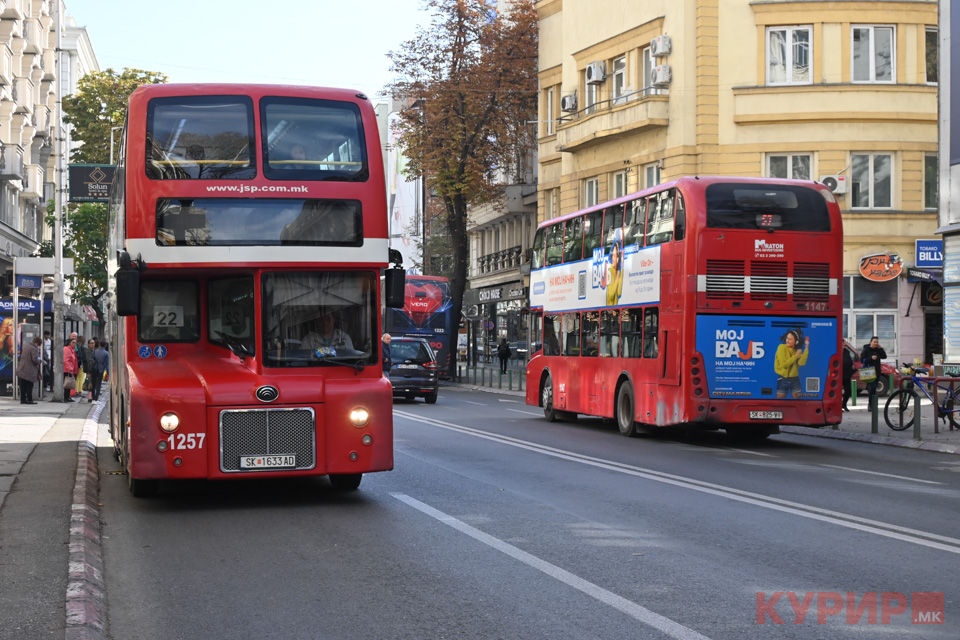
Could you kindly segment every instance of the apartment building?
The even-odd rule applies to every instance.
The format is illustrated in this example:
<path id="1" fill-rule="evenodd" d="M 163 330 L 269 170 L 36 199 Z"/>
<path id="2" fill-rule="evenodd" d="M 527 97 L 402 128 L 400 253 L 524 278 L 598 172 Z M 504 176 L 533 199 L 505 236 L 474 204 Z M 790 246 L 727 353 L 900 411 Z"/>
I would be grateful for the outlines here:
<path id="1" fill-rule="evenodd" d="M 539 0 L 536 5 L 540 21 L 540 126 L 538 148 L 538 217 L 541 221 L 684 175 L 770 176 L 828 181 L 834 188 L 844 215 L 844 336 L 859 346 L 877 334 L 892 360 L 931 359 L 942 351 L 942 266 L 917 249 L 917 241 L 937 239 L 937 1 L 789 0 L 650 0 L 642 3 L 617 0 Z M 889 280 L 871 280 L 860 274 L 861 261 L 881 255 L 891 267 Z"/>

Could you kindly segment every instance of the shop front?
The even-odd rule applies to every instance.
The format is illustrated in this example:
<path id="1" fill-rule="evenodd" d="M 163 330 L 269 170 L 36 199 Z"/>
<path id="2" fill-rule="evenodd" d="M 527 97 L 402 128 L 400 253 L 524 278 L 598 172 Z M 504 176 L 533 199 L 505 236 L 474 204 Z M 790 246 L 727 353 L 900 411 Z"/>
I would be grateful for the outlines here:
<path id="1" fill-rule="evenodd" d="M 522 282 L 514 282 L 501 285 L 468 290 L 464 294 L 464 307 L 468 331 L 468 357 L 470 361 L 491 362 L 495 360 L 497 346 L 505 337 L 515 358 L 525 360 L 528 353 L 528 347 L 526 342 L 529 315 L 526 311 L 527 291 Z"/>

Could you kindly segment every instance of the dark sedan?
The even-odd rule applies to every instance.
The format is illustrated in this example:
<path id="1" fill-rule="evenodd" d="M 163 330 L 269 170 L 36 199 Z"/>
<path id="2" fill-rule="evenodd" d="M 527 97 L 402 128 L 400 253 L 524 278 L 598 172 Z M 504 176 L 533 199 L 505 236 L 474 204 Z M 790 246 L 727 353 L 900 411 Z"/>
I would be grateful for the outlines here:
<path id="1" fill-rule="evenodd" d="M 439 388 L 438 375 L 438 365 L 434 352 L 425 339 L 406 337 L 394 337 L 390 347 L 392 364 L 389 376 L 393 389 L 393 396 L 411 399 L 422 396 L 429 405 L 437 402 Z"/>

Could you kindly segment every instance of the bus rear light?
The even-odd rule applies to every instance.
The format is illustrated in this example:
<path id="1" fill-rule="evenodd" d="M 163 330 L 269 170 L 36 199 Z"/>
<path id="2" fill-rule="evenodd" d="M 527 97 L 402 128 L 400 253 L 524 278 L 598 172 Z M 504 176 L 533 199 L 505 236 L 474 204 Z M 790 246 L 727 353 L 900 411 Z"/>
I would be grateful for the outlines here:
<path id="1" fill-rule="evenodd" d="M 691 370 L 691 374 L 695 376 L 699 375 L 699 369 L 695 367 Z M 699 382 L 695 383 L 698 384 L 699 384 Z"/>
<path id="2" fill-rule="evenodd" d="M 691 359 L 690 364 L 694 366 L 698 365 L 699 363 L 699 359 L 697 356 L 693 356 Z"/>
<path id="3" fill-rule="evenodd" d="M 703 390 L 700 388 L 696 388 L 694 392 L 696 396 L 700 396 L 703 394 Z"/>
<path id="4" fill-rule="evenodd" d="M 179 428 L 179 418 L 175 413 L 169 412 L 162 415 L 160 419 L 160 428 L 167 433 L 171 433 L 175 431 Z"/>
<path id="5" fill-rule="evenodd" d="M 700 386 L 701 382 L 701 381 L 699 378 L 695 377 L 692 381 L 695 386 Z"/>
<path id="6" fill-rule="evenodd" d="M 355 451 L 351 451 L 349 455 L 349 459 L 354 462 L 358 460 L 359 456 L 359 454 Z"/>
<path id="7" fill-rule="evenodd" d="M 351 411 L 349 417 L 352 424 L 357 427 L 363 427 L 369 422 L 369 414 L 368 410 L 362 407 L 357 407 Z"/>
<path id="8" fill-rule="evenodd" d="M 373 439 L 371 435 L 369 434 L 365 434 L 362 438 L 362 442 L 363 444 L 368 446 L 372 443 Z"/>

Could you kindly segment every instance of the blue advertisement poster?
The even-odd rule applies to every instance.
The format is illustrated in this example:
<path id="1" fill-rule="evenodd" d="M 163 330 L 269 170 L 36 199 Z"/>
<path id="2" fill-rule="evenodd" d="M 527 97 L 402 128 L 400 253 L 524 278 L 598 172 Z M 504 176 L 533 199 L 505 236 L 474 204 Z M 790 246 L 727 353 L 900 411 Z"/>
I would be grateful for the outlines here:
<path id="1" fill-rule="evenodd" d="M 838 326 L 836 319 L 780 316 L 760 317 L 699 315 L 697 319 L 696 346 L 703 357 L 711 398 L 790 399 L 821 399 L 823 394 L 830 358 L 837 352 Z"/>

